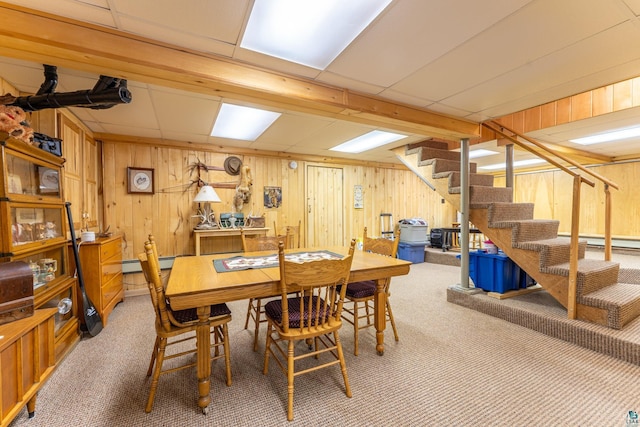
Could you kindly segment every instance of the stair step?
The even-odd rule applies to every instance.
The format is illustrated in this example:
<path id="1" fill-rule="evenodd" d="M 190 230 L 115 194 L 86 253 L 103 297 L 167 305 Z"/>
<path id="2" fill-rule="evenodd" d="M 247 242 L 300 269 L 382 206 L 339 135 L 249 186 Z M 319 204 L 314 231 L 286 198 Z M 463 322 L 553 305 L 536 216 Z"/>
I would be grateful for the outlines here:
<path id="1" fill-rule="evenodd" d="M 510 221 L 501 221 L 493 222 L 490 226 L 490 228 L 512 228 L 512 247 L 519 247 L 518 245 L 524 242 L 552 239 L 556 239 L 559 225 L 559 221 L 555 220 L 533 220 Z"/>
<path id="2" fill-rule="evenodd" d="M 639 315 L 640 315 L 640 285 L 636 284 L 622 283 L 616 283 L 578 298 L 578 303 L 607 310 L 607 326 L 616 329 L 620 329 Z"/>
<path id="3" fill-rule="evenodd" d="M 469 176 L 469 185 L 487 186 L 492 187 L 494 179 L 493 175 L 470 173 Z M 461 173 L 457 171 L 449 171 L 447 172 L 433 174 L 433 179 L 444 178 L 448 178 L 448 186 L 451 188 L 460 187 L 460 179 Z"/>
<path id="4" fill-rule="evenodd" d="M 443 141 L 431 140 L 422 141 L 417 143 L 409 144 L 405 147 L 405 154 L 408 155 L 416 153 L 423 147 L 434 148 L 444 150 L 448 150 L 449 146 L 447 142 Z"/>
<path id="5" fill-rule="evenodd" d="M 583 296 L 612 285 L 618 282 L 619 264 L 614 262 L 601 260 L 587 259 L 580 259 L 578 262 L 578 270 L 576 286 L 577 286 L 577 296 Z M 545 273 L 568 277 L 569 275 L 569 262 L 545 267 L 541 271 Z"/>
<path id="6" fill-rule="evenodd" d="M 492 228 L 492 222 L 522 220 L 530 220 L 534 218 L 534 203 L 493 203 L 488 210 L 488 225 Z"/>
<path id="7" fill-rule="evenodd" d="M 527 250 L 534 251 L 539 253 L 540 266 L 540 271 L 546 267 L 567 262 L 570 258 L 570 251 L 571 247 L 570 238 L 564 237 L 558 237 L 553 239 L 538 240 L 534 241 L 520 242 L 512 247 Z M 587 245 L 587 240 L 579 241 L 578 259 L 584 259 Z"/>
<path id="8" fill-rule="evenodd" d="M 422 147 L 420 151 L 420 155 L 419 160 L 422 161 L 436 158 L 439 159 L 453 160 L 454 161 L 460 162 L 460 152 L 450 151 L 447 149 L 441 149 L 430 147 Z"/>
<path id="9" fill-rule="evenodd" d="M 511 188 L 480 186 L 474 185 L 469 187 L 469 207 L 472 209 L 487 209 L 492 203 L 499 202 L 512 202 L 513 193 Z M 449 192 L 452 194 L 456 194 L 460 193 L 460 187 L 455 188 L 450 188 Z"/>
<path id="10" fill-rule="evenodd" d="M 452 171 L 460 171 L 460 162 L 458 161 L 443 159 L 435 159 L 435 158 L 417 162 L 419 166 L 425 166 L 432 165 L 432 169 L 433 174 L 435 174 Z M 470 173 L 477 173 L 477 163 L 470 163 Z"/>
<path id="11" fill-rule="evenodd" d="M 618 276 L 618 282 L 622 283 L 635 284 L 640 284 L 640 269 L 630 268 L 620 268 Z"/>

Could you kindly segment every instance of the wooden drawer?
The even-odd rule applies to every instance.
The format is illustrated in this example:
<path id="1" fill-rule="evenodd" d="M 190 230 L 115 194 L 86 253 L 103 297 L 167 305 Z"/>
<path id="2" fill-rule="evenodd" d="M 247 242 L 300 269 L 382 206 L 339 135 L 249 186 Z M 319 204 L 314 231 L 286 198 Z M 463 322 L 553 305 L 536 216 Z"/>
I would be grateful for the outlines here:
<path id="1" fill-rule="evenodd" d="M 116 275 L 121 274 L 122 270 L 122 265 L 120 260 L 112 260 L 109 262 L 104 263 L 101 267 L 101 275 L 103 284 L 109 281 Z"/>
<path id="2" fill-rule="evenodd" d="M 107 306 L 111 303 L 113 299 L 123 292 L 122 273 L 114 275 L 109 281 L 104 282 L 104 285 L 102 286 L 103 306 Z"/>
<path id="3" fill-rule="evenodd" d="M 118 261 L 121 261 L 121 239 L 115 239 L 110 241 L 103 244 L 100 249 L 102 262 L 106 262 L 111 260 L 113 258 L 117 258 Z"/>

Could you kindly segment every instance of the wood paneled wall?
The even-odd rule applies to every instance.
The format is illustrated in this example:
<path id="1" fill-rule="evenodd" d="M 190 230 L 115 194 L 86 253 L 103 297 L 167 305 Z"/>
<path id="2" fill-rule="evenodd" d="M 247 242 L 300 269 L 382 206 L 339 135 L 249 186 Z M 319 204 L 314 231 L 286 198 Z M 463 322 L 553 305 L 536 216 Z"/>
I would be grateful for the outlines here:
<path id="1" fill-rule="evenodd" d="M 190 166 L 198 160 L 209 166 L 222 166 L 227 155 L 236 155 L 232 150 L 227 154 L 217 152 L 197 151 L 181 148 L 158 147 L 143 143 L 103 141 L 103 182 L 104 220 L 103 229 L 109 226 L 111 231 L 122 234 L 124 242 L 123 259 L 135 259 L 148 235 L 152 233 L 157 237 L 160 256 L 190 255 L 194 253 L 193 227 L 199 222 L 193 216 L 196 206 L 192 201 L 197 192 L 196 185 L 189 184 L 198 178 Z M 343 204 L 346 208 L 343 225 L 345 240 L 361 237 L 365 226 L 376 235 L 380 232 L 380 212 L 392 212 L 395 222 L 403 218 L 418 217 L 426 219 L 431 227 L 448 226 L 456 219 L 456 211 L 408 170 L 338 163 L 332 162 L 329 166 L 344 168 Z M 253 193 L 250 201 L 242 210 L 244 214 L 264 215 L 267 227 L 272 228 L 275 220 L 279 226 L 286 224 L 294 225 L 301 219 L 303 224 L 302 243 L 305 244 L 306 214 L 305 161 L 299 161 L 296 170 L 288 167 L 289 159 L 256 156 L 238 155 L 251 170 L 253 179 Z M 153 168 L 155 172 L 155 195 L 127 194 L 127 167 Z M 282 187 L 283 202 L 280 208 L 266 209 L 263 205 L 263 186 Z M 215 213 L 231 212 L 234 189 L 215 188 L 223 201 L 212 206 Z M 240 177 L 229 175 L 222 171 L 202 172 L 202 179 L 208 183 L 237 182 Z M 363 185 L 364 209 L 355 209 L 353 200 L 354 185 Z M 204 239 L 203 253 L 208 249 L 205 243 L 215 239 Z"/>

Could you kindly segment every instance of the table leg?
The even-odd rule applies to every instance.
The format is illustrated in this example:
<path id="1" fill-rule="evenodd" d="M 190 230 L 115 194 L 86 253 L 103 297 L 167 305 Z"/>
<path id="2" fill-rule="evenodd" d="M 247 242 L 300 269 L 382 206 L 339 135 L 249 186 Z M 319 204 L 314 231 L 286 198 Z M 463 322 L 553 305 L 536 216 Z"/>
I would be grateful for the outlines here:
<path id="1" fill-rule="evenodd" d="M 195 235 L 195 255 L 198 256 L 200 255 L 200 246 L 201 248 L 200 236 L 198 233 L 194 233 Z"/>
<path id="2" fill-rule="evenodd" d="M 198 405 L 202 410 L 205 415 L 207 412 L 207 408 L 211 400 L 210 395 L 210 379 L 211 371 L 210 348 L 210 329 L 209 324 L 210 306 L 197 307 L 197 312 L 199 321 L 196 328 L 197 346 L 197 368 L 198 388 L 199 394 Z"/>
<path id="3" fill-rule="evenodd" d="M 378 279 L 376 282 L 376 289 L 374 297 L 374 322 L 376 330 L 376 343 L 377 341 L 376 349 L 379 355 L 384 355 L 384 332 L 386 324 L 386 293 L 384 287 L 386 280 L 384 279 Z"/>

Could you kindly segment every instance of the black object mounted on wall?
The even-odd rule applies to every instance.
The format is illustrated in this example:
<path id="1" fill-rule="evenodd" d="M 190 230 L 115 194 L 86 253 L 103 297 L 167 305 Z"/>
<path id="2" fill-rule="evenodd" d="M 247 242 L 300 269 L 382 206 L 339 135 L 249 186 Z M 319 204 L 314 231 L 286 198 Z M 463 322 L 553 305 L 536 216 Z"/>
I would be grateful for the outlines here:
<path id="1" fill-rule="evenodd" d="M 118 104 L 130 103 L 132 99 L 131 94 L 127 87 L 127 80 L 101 75 L 98 81 L 92 89 L 61 93 L 54 93 L 58 82 L 57 67 L 44 64 L 44 70 L 45 80 L 35 95 L 16 97 L 10 105 L 18 106 L 26 111 L 33 111 L 51 108 L 58 108 L 75 106 L 96 109 L 106 109 Z"/>

